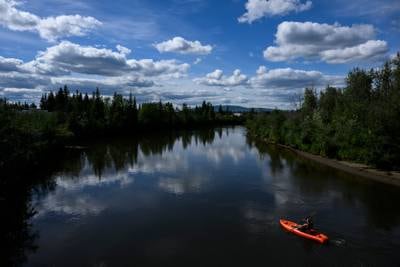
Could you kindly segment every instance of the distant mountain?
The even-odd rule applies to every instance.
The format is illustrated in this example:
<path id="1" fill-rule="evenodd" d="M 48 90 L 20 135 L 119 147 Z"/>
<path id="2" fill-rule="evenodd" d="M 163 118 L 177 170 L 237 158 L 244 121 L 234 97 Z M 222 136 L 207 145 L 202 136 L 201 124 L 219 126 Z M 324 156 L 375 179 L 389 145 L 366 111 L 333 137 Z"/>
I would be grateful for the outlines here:
<path id="1" fill-rule="evenodd" d="M 229 105 L 222 105 L 223 112 L 224 111 L 228 111 L 236 113 L 241 113 L 250 112 L 252 108 L 242 107 L 243 106 Z M 253 108 L 255 112 L 271 112 L 272 110 L 273 109 L 265 108 Z M 220 106 L 218 105 L 217 105 L 213 107 L 215 111 L 218 111 Z"/>

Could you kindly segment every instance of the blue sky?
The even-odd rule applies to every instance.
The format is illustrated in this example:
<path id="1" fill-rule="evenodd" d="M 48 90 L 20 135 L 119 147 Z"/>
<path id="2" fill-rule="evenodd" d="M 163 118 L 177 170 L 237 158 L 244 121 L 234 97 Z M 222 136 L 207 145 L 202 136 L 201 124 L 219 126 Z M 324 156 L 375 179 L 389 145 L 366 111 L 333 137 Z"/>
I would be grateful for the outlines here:
<path id="1" fill-rule="evenodd" d="M 344 1 L 304 0 L 228 0 L 221 1 L 199 0 L 129 1 L 125 0 L 103 1 L 32 0 L 26 1 L 0 0 L 0 96 L 22 101 L 37 101 L 43 93 L 66 84 L 71 88 L 90 92 L 98 86 L 106 97 L 115 91 L 125 94 L 133 92 L 140 101 L 168 101 L 178 104 L 186 103 L 194 105 L 206 100 L 216 104 L 225 104 L 261 107 L 292 108 L 294 100 L 308 85 L 322 90 L 327 85 L 343 86 L 345 76 L 350 69 L 357 66 L 365 68 L 378 67 L 400 49 L 400 2 L 396 0 L 369 1 L 365 0 Z"/>

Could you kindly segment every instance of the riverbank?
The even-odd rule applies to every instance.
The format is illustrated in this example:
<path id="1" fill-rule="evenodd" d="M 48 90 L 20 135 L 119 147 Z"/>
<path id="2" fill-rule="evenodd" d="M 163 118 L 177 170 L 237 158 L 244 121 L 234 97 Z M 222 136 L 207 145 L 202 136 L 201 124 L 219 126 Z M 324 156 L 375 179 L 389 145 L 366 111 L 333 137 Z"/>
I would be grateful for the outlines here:
<path id="1" fill-rule="evenodd" d="M 324 157 L 295 149 L 289 146 L 278 144 L 276 144 L 280 147 L 291 151 L 297 155 L 302 157 L 339 170 L 346 172 L 350 174 L 369 179 L 397 186 L 400 186 L 400 172 L 387 171 L 379 170 L 363 164 L 337 160 Z"/>

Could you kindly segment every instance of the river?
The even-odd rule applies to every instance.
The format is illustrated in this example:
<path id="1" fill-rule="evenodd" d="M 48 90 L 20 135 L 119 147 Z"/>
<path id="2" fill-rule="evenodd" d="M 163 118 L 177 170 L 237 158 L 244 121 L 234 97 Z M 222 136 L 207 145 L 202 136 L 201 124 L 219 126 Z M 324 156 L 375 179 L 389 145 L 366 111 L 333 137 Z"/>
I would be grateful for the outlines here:
<path id="1" fill-rule="evenodd" d="M 149 135 L 139 138 L 112 139 L 70 150 L 63 163 L 53 167 L 53 172 L 39 175 L 49 176 L 45 185 L 33 186 L 16 207 L 23 210 L 8 225 L 17 237 L 5 252 L 4 257 L 18 259 L 25 266 L 400 266 L 400 188 L 352 176 L 298 157 L 290 151 L 256 142 L 246 137 L 246 130 L 240 127 L 211 130 Z M 297 221 L 309 214 L 314 215 L 315 226 L 330 237 L 331 242 L 323 245 L 295 236 L 281 229 L 278 219 L 285 218 Z"/>

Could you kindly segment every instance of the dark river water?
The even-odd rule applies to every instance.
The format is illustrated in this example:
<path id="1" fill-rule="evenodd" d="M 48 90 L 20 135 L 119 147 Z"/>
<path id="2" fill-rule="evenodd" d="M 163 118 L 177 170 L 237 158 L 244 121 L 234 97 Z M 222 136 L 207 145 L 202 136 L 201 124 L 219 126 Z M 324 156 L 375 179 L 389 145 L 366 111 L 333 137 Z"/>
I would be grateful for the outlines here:
<path id="1" fill-rule="evenodd" d="M 67 158 L 49 176 L 49 180 L 43 185 L 34 187 L 18 207 L 26 207 L 10 226 L 17 237 L 5 253 L 4 257 L 17 258 L 27 266 L 396 266 L 400 266 L 400 188 L 358 178 L 300 158 L 288 151 L 255 142 L 247 137 L 244 127 L 164 134 L 129 139 L 111 140 L 78 149 L 71 149 Z M 297 221 L 309 214 L 314 215 L 315 226 L 330 237 L 331 243 L 323 245 L 295 236 L 281 229 L 278 219 L 285 218 Z"/>

